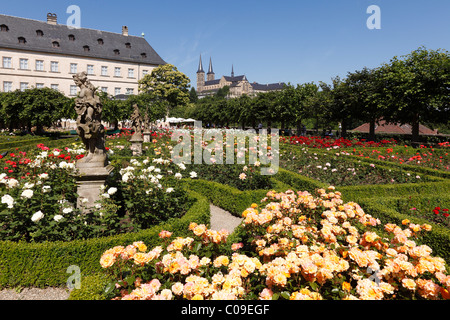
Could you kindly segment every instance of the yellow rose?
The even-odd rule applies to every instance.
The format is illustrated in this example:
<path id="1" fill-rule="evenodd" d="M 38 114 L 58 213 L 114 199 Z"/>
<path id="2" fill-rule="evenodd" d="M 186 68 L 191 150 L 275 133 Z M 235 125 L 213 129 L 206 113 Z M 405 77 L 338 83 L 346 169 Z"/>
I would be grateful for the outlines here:
<path id="1" fill-rule="evenodd" d="M 102 268 L 108 268 L 112 266 L 115 262 L 115 257 L 113 254 L 109 253 L 102 255 L 102 256 L 100 260 L 100 265 L 101 263 Z"/>
<path id="2" fill-rule="evenodd" d="M 140 253 L 135 253 L 133 256 L 134 263 L 138 265 L 142 265 L 148 262 L 150 259 L 149 255 L 145 253 L 139 252 Z"/>
<path id="3" fill-rule="evenodd" d="M 134 242 L 133 245 L 134 246 L 140 251 L 143 252 L 147 251 L 147 246 L 141 241 L 136 241 L 138 242 Z"/>

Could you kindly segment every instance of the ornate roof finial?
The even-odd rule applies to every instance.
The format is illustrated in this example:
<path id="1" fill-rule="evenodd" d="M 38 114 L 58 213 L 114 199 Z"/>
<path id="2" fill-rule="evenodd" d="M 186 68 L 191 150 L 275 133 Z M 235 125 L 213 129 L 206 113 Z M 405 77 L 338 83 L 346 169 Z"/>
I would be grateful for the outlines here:
<path id="1" fill-rule="evenodd" d="M 234 77 L 234 65 L 232 65 L 231 77 Z"/>

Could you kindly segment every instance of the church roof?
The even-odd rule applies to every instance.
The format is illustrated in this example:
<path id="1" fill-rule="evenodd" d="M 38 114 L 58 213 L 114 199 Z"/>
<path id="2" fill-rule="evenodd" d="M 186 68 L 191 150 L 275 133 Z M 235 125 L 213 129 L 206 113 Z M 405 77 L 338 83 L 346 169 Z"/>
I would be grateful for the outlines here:
<path id="1" fill-rule="evenodd" d="M 0 47 L 4 48 L 70 55 L 83 56 L 93 58 L 109 59 L 119 61 L 132 62 L 159 65 L 167 64 L 149 44 L 143 37 L 129 36 L 117 33 L 83 28 L 69 28 L 68 26 L 59 24 L 50 24 L 46 22 L 4 15 L 0 15 L 0 25 L 6 25 L 8 31 L 1 31 L 0 42 Z M 24 43 L 19 43 L 19 38 L 25 39 Z"/>
<path id="2" fill-rule="evenodd" d="M 245 75 L 241 75 L 239 76 L 232 77 L 228 76 L 224 76 L 225 80 L 231 82 L 235 82 L 247 80 Z"/>
<path id="3" fill-rule="evenodd" d="M 220 79 L 214 79 L 216 80 L 205 81 L 205 85 L 204 83 L 205 86 L 212 85 L 216 85 L 220 83 Z"/>
<path id="4" fill-rule="evenodd" d="M 204 73 L 202 62 L 202 59 L 200 54 L 200 56 L 199 65 L 197 73 Z"/>
<path id="5" fill-rule="evenodd" d="M 208 74 L 214 74 L 212 64 L 212 60 L 210 57 L 210 60 Z"/>
<path id="6" fill-rule="evenodd" d="M 267 91 L 280 90 L 284 88 L 285 84 L 286 83 L 280 83 L 264 84 L 260 84 L 255 82 L 250 84 L 252 86 L 254 90 L 261 91 Z"/>

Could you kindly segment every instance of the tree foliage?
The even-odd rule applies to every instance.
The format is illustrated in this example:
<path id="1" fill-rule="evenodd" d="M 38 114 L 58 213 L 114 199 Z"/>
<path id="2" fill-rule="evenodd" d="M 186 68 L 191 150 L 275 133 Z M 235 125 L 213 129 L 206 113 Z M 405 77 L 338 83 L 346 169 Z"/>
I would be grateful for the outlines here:
<path id="1" fill-rule="evenodd" d="M 144 93 L 152 96 L 152 99 L 159 101 L 167 101 L 169 110 L 178 106 L 186 106 L 190 101 L 189 85 L 190 79 L 184 74 L 177 69 L 174 65 L 166 64 L 156 68 L 149 74 L 139 81 L 139 89 L 140 93 Z"/>

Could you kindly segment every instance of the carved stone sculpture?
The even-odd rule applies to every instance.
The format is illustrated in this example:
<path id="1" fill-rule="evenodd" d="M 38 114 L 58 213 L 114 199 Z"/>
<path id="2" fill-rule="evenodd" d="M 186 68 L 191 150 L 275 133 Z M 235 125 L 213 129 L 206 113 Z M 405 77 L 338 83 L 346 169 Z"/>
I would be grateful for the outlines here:
<path id="1" fill-rule="evenodd" d="M 132 127 L 135 133 L 133 134 L 139 136 L 142 134 L 142 118 L 137 104 L 136 104 L 134 105 L 133 106 L 134 110 L 131 116 Z"/>
<path id="2" fill-rule="evenodd" d="M 149 132 L 150 130 L 150 117 L 149 119 L 148 111 L 147 111 L 144 116 L 144 132 Z"/>
<path id="3" fill-rule="evenodd" d="M 87 156 L 79 160 L 80 163 L 102 163 L 102 165 L 106 165 L 105 131 L 104 127 L 101 123 L 102 104 L 98 95 L 96 94 L 94 85 L 88 80 L 86 72 L 81 72 L 73 76 L 74 81 L 80 89 L 79 95 L 75 101 L 75 108 L 77 115 L 76 126 L 77 124 L 77 132 L 85 146 L 88 152 Z"/>

